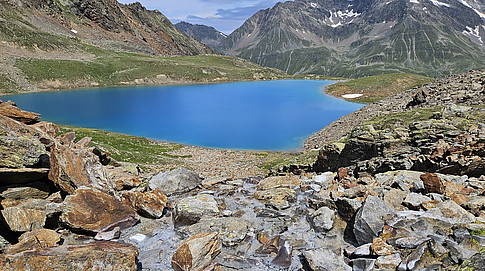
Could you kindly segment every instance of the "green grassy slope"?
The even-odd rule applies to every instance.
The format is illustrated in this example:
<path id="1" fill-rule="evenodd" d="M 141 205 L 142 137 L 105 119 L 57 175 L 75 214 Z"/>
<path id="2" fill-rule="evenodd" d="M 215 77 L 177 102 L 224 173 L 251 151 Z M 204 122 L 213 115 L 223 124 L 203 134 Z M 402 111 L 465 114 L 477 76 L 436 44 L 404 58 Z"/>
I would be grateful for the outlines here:
<path id="1" fill-rule="evenodd" d="M 431 83 L 434 79 L 420 75 L 405 73 L 395 73 L 393 74 L 386 74 L 373 76 L 350 80 L 351 81 L 341 82 L 327 87 L 326 93 L 339 97 L 345 94 L 363 94 L 361 97 L 350 100 L 363 103 L 370 103 L 391 95 L 396 94 L 405 90 Z"/>

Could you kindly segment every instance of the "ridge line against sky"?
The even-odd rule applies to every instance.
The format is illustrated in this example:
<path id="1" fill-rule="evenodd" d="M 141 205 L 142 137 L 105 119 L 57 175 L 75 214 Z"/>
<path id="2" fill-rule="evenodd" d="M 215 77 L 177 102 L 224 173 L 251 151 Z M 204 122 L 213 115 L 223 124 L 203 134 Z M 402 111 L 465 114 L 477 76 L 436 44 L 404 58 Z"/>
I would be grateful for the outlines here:
<path id="1" fill-rule="evenodd" d="M 286 0 L 140 0 L 136 1 L 132 0 L 117 0 L 124 4 L 136 2 L 140 2 L 142 5 L 151 10 L 156 9 L 163 13 L 167 17 L 175 24 L 181 21 L 185 21 L 194 24 L 201 24 L 213 27 L 227 35 L 243 24 L 246 20 L 259 10 L 269 8 L 273 6 L 278 2 L 283 2 Z"/>

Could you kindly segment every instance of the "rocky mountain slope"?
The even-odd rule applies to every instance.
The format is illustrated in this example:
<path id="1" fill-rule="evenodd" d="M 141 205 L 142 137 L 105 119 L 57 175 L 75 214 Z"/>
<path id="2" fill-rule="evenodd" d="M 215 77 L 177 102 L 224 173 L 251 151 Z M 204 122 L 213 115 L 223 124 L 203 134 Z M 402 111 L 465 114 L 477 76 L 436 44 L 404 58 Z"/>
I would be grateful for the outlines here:
<path id="1" fill-rule="evenodd" d="M 23 38 L 12 34 L 12 32 L 29 34 L 33 32 L 46 33 L 52 35 L 59 35 L 69 39 L 79 39 L 88 43 L 108 49 L 151 54 L 176 55 L 194 55 L 204 53 L 212 53 L 213 51 L 177 30 L 165 16 L 158 11 L 148 10 L 138 3 L 123 5 L 114 0 L 91 0 L 87 1 L 71 0 L 60 1 L 46 0 L 25 1 L 21 0 L 9 0 L 0 2 L 0 16 L 2 20 L 2 27 L 0 28 L 2 39 L 8 42 L 16 38 Z M 45 50 L 43 44 L 35 43 L 40 50 Z"/>
<path id="2" fill-rule="evenodd" d="M 227 176 L 206 177 L 183 168 L 153 174 L 136 170 L 132 172 L 118 163 L 110 163 L 109 155 L 90 145 L 90 137 L 78 139 L 72 131 L 61 135 L 55 123 L 41 122 L 39 115 L 21 110 L 11 102 L 0 102 L 0 233 L 0 270 L 87 270 L 101 266 L 107 270 L 302 270 L 319 271 L 323 267 L 333 270 L 478 270 L 483 267 L 485 240 L 485 183 L 484 108 L 481 104 L 484 84 L 479 72 L 457 76 L 439 87 L 450 91 L 439 91 L 429 87 L 427 92 L 412 96 L 413 106 L 438 103 L 468 101 L 469 106 L 451 104 L 440 108 L 420 108 L 408 111 L 409 117 L 387 115 L 388 119 L 376 119 L 354 130 L 344 147 L 357 156 L 347 166 L 322 173 L 306 172 L 296 175 L 231 177 Z M 389 160 L 391 154 L 412 161 L 430 161 L 418 170 L 392 170 L 394 166 L 408 162 Z M 423 154 L 416 157 L 403 146 L 404 142 L 413 142 Z M 482 89 L 459 89 L 458 84 L 466 82 Z M 341 160 L 322 156 L 319 163 Z M 373 163 L 364 163 L 364 157 Z"/>
<path id="3" fill-rule="evenodd" d="M 212 27 L 196 24 L 196 25 L 185 22 L 180 22 L 174 25 L 181 31 L 187 35 L 196 39 L 210 47 L 215 49 L 221 42 L 227 38 L 225 34 L 219 31 Z"/>
<path id="4" fill-rule="evenodd" d="M 291 74 L 310 73 L 348 77 L 359 77 L 392 72 L 412 72 L 430 76 L 438 77 L 485 66 L 485 7 L 482 1 L 474 0 L 359 0 L 355 1 L 339 0 L 326 1 L 322 0 L 296 0 L 277 4 L 271 8 L 260 11 L 247 20 L 243 25 L 228 36 L 218 49 L 230 55 L 236 55 L 250 60 L 264 66 L 276 67 Z"/>
<path id="5" fill-rule="evenodd" d="M 285 76 L 282 72 L 260 66 L 238 58 L 221 56 L 198 41 L 185 35 L 173 26 L 160 12 L 147 10 L 138 3 L 123 5 L 113 0 L 81 1 L 56 1 L 50 0 L 20 1 L 0 1 L 0 94 L 9 94 L 19 92 L 126 85 L 169 84 L 195 82 L 215 82 L 237 80 L 269 79 Z"/>

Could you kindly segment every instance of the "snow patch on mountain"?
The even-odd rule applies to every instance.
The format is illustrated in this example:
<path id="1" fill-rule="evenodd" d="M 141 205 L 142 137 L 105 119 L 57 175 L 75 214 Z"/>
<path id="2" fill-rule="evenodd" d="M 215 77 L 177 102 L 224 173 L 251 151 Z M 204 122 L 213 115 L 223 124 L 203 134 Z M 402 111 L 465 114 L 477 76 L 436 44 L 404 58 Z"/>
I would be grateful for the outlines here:
<path id="1" fill-rule="evenodd" d="M 436 6 L 440 6 L 451 7 L 449 4 L 445 3 L 435 0 L 429 0 Z"/>
<path id="2" fill-rule="evenodd" d="M 460 2 L 464 5 L 470 8 L 475 12 L 481 17 L 485 19 L 485 13 L 482 12 L 476 9 L 465 1 L 466 0 L 457 0 Z"/>
<path id="3" fill-rule="evenodd" d="M 477 26 L 474 28 L 467 26 L 466 25 L 466 30 L 465 30 L 462 32 L 464 35 L 471 36 L 475 38 L 481 43 L 483 44 L 483 41 L 480 35 L 480 26 Z"/>

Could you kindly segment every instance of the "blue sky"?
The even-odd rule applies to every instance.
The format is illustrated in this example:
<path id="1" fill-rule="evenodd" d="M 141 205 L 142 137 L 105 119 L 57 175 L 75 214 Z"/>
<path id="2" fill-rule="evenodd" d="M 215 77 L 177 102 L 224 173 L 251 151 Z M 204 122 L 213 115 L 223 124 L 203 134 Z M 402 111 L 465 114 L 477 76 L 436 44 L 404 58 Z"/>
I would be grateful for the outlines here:
<path id="1" fill-rule="evenodd" d="M 158 9 L 174 23 L 176 23 L 183 20 L 195 24 L 202 24 L 215 27 L 218 30 L 229 35 L 235 29 L 239 27 L 245 20 L 261 9 L 265 9 L 274 6 L 274 4 L 284 0 L 195 0 L 137 0 L 149 9 Z M 122 3 L 131 3 L 136 1 L 128 0 L 117 0 Z"/>

